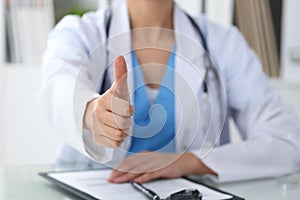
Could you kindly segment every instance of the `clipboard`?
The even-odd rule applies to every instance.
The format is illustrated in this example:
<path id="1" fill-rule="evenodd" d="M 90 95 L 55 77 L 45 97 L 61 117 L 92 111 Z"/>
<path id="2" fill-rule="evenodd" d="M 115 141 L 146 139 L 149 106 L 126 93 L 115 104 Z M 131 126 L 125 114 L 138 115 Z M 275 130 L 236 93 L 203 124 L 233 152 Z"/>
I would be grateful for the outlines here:
<path id="1" fill-rule="evenodd" d="M 57 179 L 52 177 L 53 174 L 61 174 L 73 172 L 75 173 L 78 172 L 84 172 L 95 171 L 104 170 L 102 169 L 94 169 L 90 170 L 71 170 L 55 172 L 42 172 L 38 174 L 40 176 L 52 183 L 58 187 L 81 198 L 85 200 L 102 200 L 98 198 L 97 198 L 86 192 L 82 191 L 77 188 L 63 182 Z M 193 183 L 204 186 L 210 189 L 218 192 L 224 194 L 232 196 L 231 200 L 243 200 L 245 199 L 240 197 L 224 191 L 217 189 L 202 183 L 199 183 L 195 181 L 185 177 L 183 178 Z"/>

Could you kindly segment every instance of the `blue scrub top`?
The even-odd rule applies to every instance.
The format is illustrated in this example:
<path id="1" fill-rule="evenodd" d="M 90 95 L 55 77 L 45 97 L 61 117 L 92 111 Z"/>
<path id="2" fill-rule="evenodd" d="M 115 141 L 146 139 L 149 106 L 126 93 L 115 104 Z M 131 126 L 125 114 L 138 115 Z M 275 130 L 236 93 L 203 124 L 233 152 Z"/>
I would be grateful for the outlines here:
<path id="1" fill-rule="evenodd" d="M 174 79 L 175 75 L 174 71 L 175 67 L 175 53 L 176 48 L 174 46 L 174 49 L 170 56 L 158 93 L 153 105 L 152 106 L 148 96 L 144 79 L 139 63 L 134 51 L 132 51 L 132 56 L 134 75 L 134 100 L 135 112 L 133 118 L 134 124 L 132 130 L 131 141 L 131 145 L 129 149 L 129 155 L 143 151 L 157 151 L 167 153 L 176 153 L 175 132 L 175 106 Z"/>

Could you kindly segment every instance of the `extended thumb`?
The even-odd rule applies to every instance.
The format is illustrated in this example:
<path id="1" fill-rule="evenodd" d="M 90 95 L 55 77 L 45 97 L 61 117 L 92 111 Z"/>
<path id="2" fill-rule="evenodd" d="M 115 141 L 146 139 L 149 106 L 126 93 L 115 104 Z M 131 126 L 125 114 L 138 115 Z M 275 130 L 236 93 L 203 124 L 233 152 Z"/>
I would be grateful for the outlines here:
<path id="1" fill-rule="evenodd" d="M 116 95 L 123 99 L 128 100 L 129 100 L 129 95 L 127 83 L 127 68 L 125 60 L 123 56 L 119 56 L 115 59 L 114 64 L 114 77 L 115 81 L 114 86 L 114 90 L 116 93 Z"/>
<path id="2" fill-rule="evenodd" d="M 125 76 L 127 75 L 127 68 L 125 60 L 123 56 L 119 56 L 115 59 L 114 64 L 114 76 L 115 82 L 124 81 L 125 81 L 125 78 L 127 83 L 127 80 Z"/>

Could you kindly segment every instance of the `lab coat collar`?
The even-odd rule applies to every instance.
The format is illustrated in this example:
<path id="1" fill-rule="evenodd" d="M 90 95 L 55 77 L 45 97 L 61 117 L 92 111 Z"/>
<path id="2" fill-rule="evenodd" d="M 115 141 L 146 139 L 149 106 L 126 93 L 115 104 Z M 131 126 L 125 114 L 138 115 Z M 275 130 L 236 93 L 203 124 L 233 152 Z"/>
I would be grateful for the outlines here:
<path id="1" fill-rule="evenodd" d="M 204 52 L 202 46 L 201 41 L 201 37 L 193 26 L 186 13 L 175 3 L 174 10 L 174 29 L 175 33 L 176 43 L 178 47 L 178 53 L 185 56 L 192 63 L 198 60 Z"/>
<path id="2" fill-rule="evenodd" d="M 182 152 L 187 151 L 194 141 L 194 139 L 199 131 L 199 121 L 200 111 L 198 99 L 200 87 L 202 86 L 204 74 L 203 57 L 204 52 L 200 42 L 201 39 L 185 13 L 175 4 L 174 11 L 174 20 L 175 36 L 177 48 L 175 66 L 176 66 L 175 85 L 175 89 L 177 100 L 175 104 L 176 116 L 176 146 L 178 152 Z"/>

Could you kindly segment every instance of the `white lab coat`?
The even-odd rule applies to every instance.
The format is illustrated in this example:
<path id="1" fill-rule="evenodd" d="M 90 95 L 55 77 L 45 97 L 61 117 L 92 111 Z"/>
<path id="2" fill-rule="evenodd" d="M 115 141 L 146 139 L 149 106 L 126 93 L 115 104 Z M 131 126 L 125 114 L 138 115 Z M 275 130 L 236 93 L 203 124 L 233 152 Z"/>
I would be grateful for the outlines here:
<path id="1" fill-rule="evenodd" d="M 300 168 L 300 142 L 296 119 L 292 111 L 282 104 L 277 93 L 270 87 L 257 57 L 236 28 L 224 28 L 209 22 L 204 16 L 195 18 L 206 38 L 211 57 L 217 65 L 224 81 L 227 94 L 227 116 L 219 142 L 211 152 L 205 156 L 199 154 L 201 135 L 201 113 L 199 96 L 202 83 L 192 67 L 177 56 L 175 62 L 176 69 L 175 84 L 175 93 L 179 100 L 175 105 L 176 121 L 176 147 L 179 152 L 186 150 L 194 153 L 202 159 L 204 163 L 218 173 L 220 181 L 229 181 L 270 176 L 292 172 Z M 76 151 L 67 146 L 63 147 L 59 158 L 60 162 L 92 162 L 88 157 L 102 163 L 113 160 L 117 162 L 123 158 L 130 145 L 130 139 L 126 139 L 120 151 L 94 145 L 91 133 L 83 129 L 82 122 L 86 105 L 92 99 L 99 96 L 98 92 L 101 87 L 103 70 L 107 59 L 112 60 L 117 54 L 124 54 L 130 72 L 131 68 L 131 55 L 123 52 L 130 52 L 130 37 L 124 33 L 130 30 L 126 0 L 112 7 L 112 17 L 109 37 L 119 38 L 105 46 L 103 43 L 106 39 L 105 28 L 108 10 L 100 10 L 95 13 L 90 13 L 81 18 L 76 16 L 67 16 L 60 22 L 50 34 L 47 49 L 44 56 L 43 75 L 43 84 L 40 95 L 40 99 L 53 126 Z M 184 35 L 192 41 L 200 45 L 200 38 L 188 19 L 179 7 L 175 4 L 174 11 L 174 27 L 176 33 Z M 190 51 L 191 47 L 176 34 L 177 52 L 195 63 L 201 62 L 201 51 L 197 52 Z M 228 120 L 231 116 L 240 131 L 243 141 L 238 143 L 230 143 Z M 130 94 L 133 89 L 133 78 L 129 75 L 128 80 Z M 190 86 L 190 91 L 187 91 L 182 82 L 182 76 Z M 108 75 L 108 82 L 113 82 L 113 73 L 110 68 Z M 111 58 L 106 58 L 106 48 Z M 90 52 L 94 53 L 87 58 Z M 76 152 L 81 152 L 85 157 Z"/>

